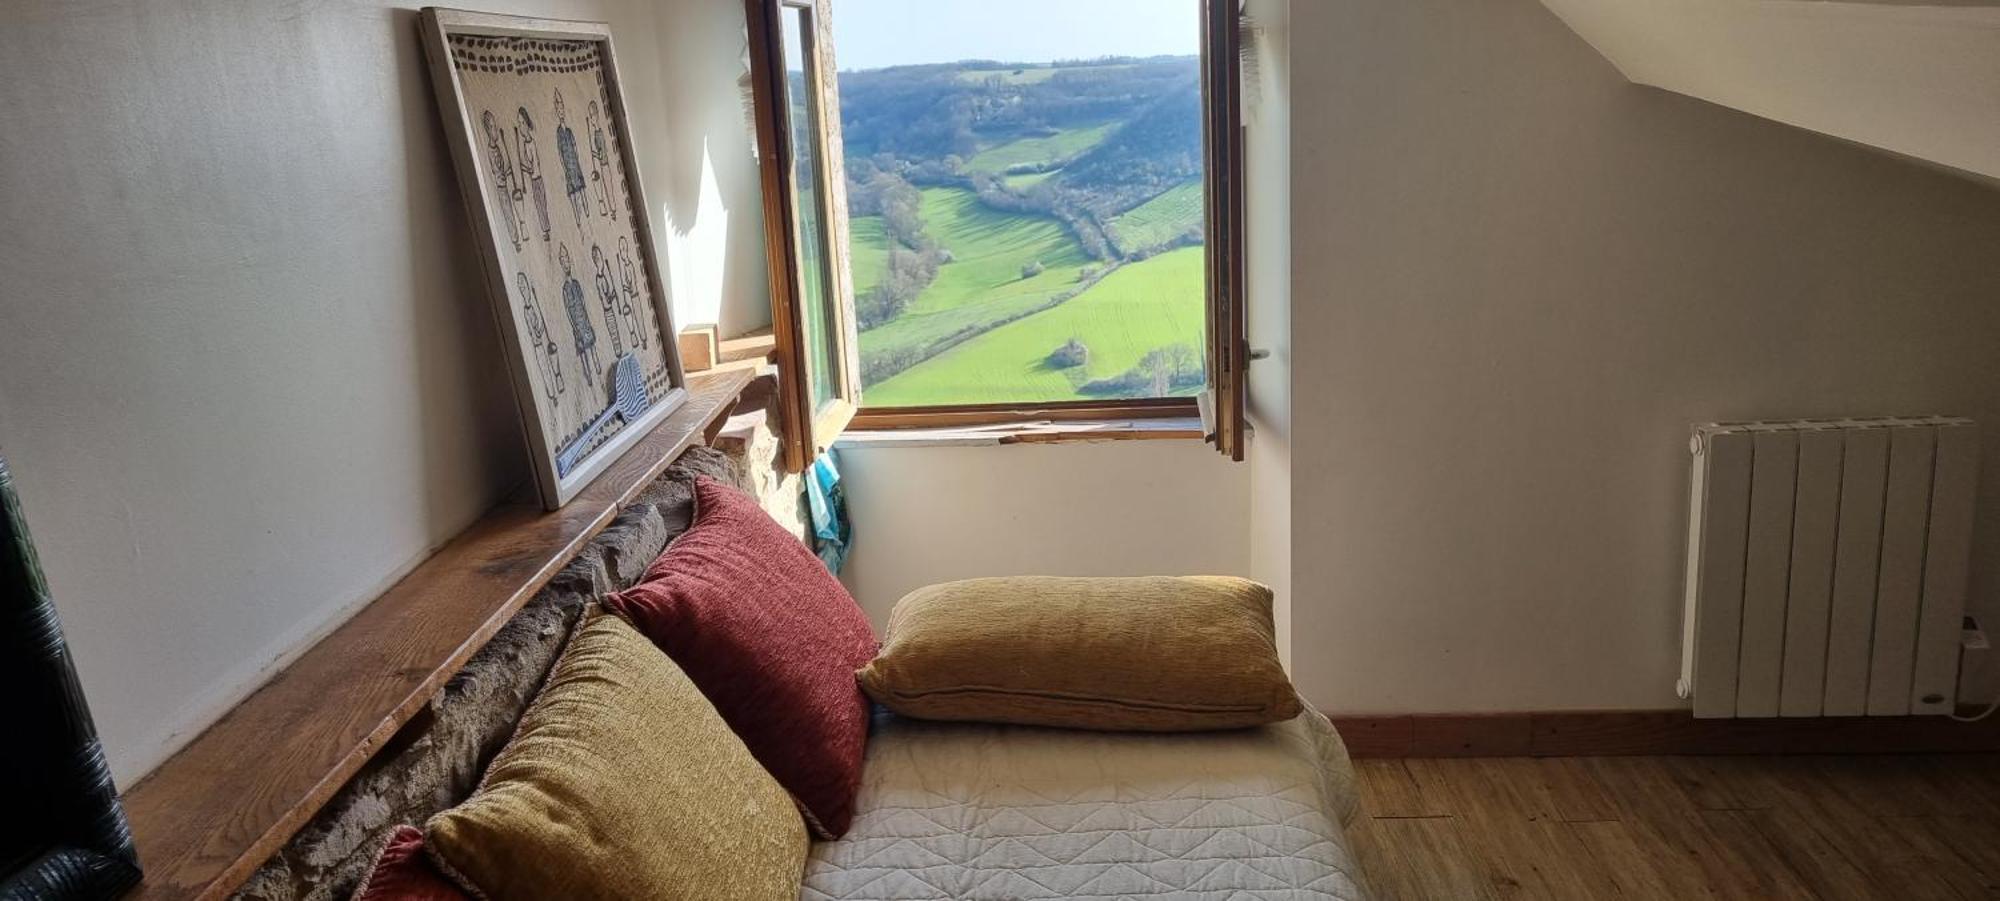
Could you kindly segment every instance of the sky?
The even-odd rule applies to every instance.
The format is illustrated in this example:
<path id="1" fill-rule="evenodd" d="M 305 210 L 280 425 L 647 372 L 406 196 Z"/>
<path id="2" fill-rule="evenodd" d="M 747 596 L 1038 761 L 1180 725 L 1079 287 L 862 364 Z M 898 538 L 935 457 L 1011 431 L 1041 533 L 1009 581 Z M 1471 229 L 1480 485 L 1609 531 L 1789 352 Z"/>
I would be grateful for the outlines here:
<path id="1" fill-rule="evenodd" d="M 843 70 L 953 61 L 972 58 L 1020 63 L 1107 56 L 1193 55 L 1199 51 L 1199 4 L 1194 0 L 834 0 L 833 9 L 837 65 Z"/>

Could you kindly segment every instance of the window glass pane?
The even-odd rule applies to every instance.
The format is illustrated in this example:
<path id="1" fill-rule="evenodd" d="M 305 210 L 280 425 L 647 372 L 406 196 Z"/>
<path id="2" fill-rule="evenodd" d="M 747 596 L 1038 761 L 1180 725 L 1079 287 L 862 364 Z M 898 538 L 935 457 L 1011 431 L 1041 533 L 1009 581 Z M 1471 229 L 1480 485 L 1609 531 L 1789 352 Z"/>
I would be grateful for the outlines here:
<path id="1" fill-rule="evenodd" d="M 1199 4 L 1194 0 L 1011 0 L 1001 16 L 990 3 L 952 0 L 916 5 L 899 0 L 840 0 L 834 23 L 843 67 L 839 78 L 863 401 L 870 407 L 1101 400 L 1195 395 L 1204 385 L 1205 267 Z"/>
<path id="2" fill-rule="evenodd" d="M 810 386 L 816 412 L 836 397 L 835 378 L 839 363 L 832 330 L 835 320 L 834 293 L 830 285 L 827 232 L 824 215 L 816 94 L 811 89 L 806 48 L 812 46 L 812 20 L 808 10 L 786 7 L 782 12 L 791 141 L 795 162 L 792 176 L 796 206 L 794 214 L 797 225 L 800 286 Z"/>

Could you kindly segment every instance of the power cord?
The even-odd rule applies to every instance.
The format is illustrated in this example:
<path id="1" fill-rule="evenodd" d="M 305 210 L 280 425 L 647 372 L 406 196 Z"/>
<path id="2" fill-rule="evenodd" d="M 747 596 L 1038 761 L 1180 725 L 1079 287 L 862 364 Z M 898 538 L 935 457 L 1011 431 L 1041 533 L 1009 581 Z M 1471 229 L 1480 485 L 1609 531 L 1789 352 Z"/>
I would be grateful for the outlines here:
<path id="1" fill-rule="evenodd" d="M 1947 715 L 1951 720 L 1962 722 L 1978 722 L 1987 718 L 2000 708 L 2000 699 L 1996 699 L 1993 703 L 1989 704 L 1982 712 L 1972 716 L 1963 716 L 1953 713 Z"/>
<path id="2" fill-rule="evenodd" d="M 1961 642 L 1969 649 L 1984 649 L 1990 646 L 1976 619 L 1970 615 L 1963 617 L 1963 629 L 1966 635 Z M 1981 712 L 1972 716 L 1962 716 L 1954 712 L 1946 715 L 1953 721 L 1970 723 L 1984 720 L 2000 709 L 2000 698 L 1997 698 Z M 1961 677 L 1964 659 L 1961 655 Z"/>

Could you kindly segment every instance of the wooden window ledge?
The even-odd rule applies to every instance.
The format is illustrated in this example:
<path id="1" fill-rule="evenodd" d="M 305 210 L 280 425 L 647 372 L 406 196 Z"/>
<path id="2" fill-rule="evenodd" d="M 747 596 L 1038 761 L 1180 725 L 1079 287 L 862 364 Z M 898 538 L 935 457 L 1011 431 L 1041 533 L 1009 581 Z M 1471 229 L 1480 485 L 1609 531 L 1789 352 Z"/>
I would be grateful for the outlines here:
<path id="1" fill-rule="evenodd" d="M 892 447 L 975 446 L 1142 440 L 1201 440 L 1205 437 L 1198 418 L 1147 418 L 1127 419 L 1066 421 L 1039 420 L 999 425 L 847 431 L 835 447 L 873 448 Z"/>
<path id="2" fill-rule="evenodd" d="M 545 513 L 532 489 L 498 506 L 289 665 L 122 796 L 146 875 L 131 899 L 221 899 L 230 894 L 304 825 L 571 559 L 688 448 L 707 441 L 732 410 L 755 373 L 737 368 L 688 379 L 689 399 L 561 510 Z"/>

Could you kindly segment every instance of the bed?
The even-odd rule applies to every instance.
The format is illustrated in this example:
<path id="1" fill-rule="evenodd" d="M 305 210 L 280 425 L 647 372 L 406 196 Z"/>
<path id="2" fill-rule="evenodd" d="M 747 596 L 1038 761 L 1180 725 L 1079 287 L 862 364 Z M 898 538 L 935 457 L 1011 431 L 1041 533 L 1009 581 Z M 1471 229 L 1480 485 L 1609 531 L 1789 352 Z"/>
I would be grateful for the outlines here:
<path id="1" fill-rule="evenodd" d="M 1325 718 L 1310 710 L 1293 720 L 1252 730 L 1167 734 L 1105 733 L 976 724 L 930 723 L 881 714 L 870 740 L 857 820 L 845 838 L 816 845 L 807 864 L 802 901 L 862 901 L 866 899 L 1086 899 L 1152 897 L 1228 899 L 1365 899 L 1342 829 L 1358 806 L 1346 748 Z"/>

